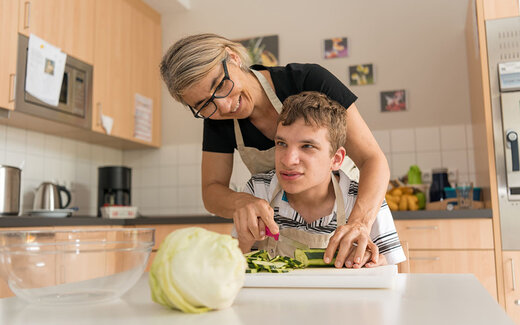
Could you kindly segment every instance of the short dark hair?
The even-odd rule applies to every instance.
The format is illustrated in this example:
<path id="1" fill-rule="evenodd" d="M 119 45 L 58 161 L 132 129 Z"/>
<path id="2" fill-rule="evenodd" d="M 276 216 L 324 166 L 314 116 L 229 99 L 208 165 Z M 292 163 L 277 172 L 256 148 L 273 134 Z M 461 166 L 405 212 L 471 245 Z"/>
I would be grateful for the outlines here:
<path id="1" fill-rule="evenodd" d="M 277 125 L 280 124 L 285 126 L 290 125 L 299 119 L 303 119 L 306 125 L 312 125 L 328 129 L 328 135 L 331 146 L 331 155 L 333 155 L 339 148 L 345 144 L 347 135 L 346 118 L 347 113 L 345 108 L 340 104 L 322 93 L 313 91 L 307 91 L 288 97 L 283 103 L 283 108 L 278 118 Z"/>

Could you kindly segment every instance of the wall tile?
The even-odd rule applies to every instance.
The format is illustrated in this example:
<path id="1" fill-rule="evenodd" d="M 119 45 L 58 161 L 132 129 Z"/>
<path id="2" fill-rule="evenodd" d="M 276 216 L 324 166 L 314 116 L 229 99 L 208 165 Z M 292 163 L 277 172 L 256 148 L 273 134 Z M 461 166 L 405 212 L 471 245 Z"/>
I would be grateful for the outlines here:
<path id="1" fill-rule="evenodd" d="M 60 155 L 62 159 L 75 160 L 76 158 L 76 153 L 77 141 L 76 141 L 69 139 L 63 138 L 61 142 L 61 146 Z"/>
<path id="2" fill-rule="evenodd" d="M 423 173 L 429 173 L 431 174 L 432 169 L 441 167 L 442 165 L 441 153 L 440 151 L 437 151 L 433 152 L 418 152 L 417 155 L 417 164 Z"/>
<path id="3" fill-rule="evenodd" d="M 5 125 L 1 125 L 0 123 L 0 151 L 1 151 L 5 150 L 6 144 L 6 138 L 7 126 Z"/>
<path id="4" fill-rule="evenodd" d="M 26 155 L 25 152 L 18 152 L 6 151 L 5 154 L 5 158 L 4 160 L 6 165 L 17 167 L 22 169 L 22 172 L 25 168 Z"/>
<path id="5" fill-rule="evenodd" d="M 160 153 L 160 165 L 163 166 L 173 166 L 178 164 L 178 146 L 174 145 L 166 145 L 161 148 Z"/>
<path id="6" fill-rule="evenodd" d="M 44 174 L 44 159 L 42 156 L 38 155 L 27 154 L 25 167 L 22 173 L 27 179 L 36 180 L 41 180 Z"/>
<path id="7" fill-rule="evenodd" d="M 468 149 L 472 149 L 474 148 L 473 135 L 473 129 L 471 124 L 467 124 L 465 125 L 466 135 L 466 139 L 467 147 Z"/>
<path id="8" fill-rule="evenodd" d="M 178 186 L 192 186 L 196 185 L 200 186 L 201 180 L 201 168 L 200 164 L 194 164 L 190 165 L 179 165 L 178 170 Z"/>
<path id="9" fill-rule="evenodd" d="M 155 187 L 153 188 L 145 188 L 141 189 L 139 202 L 140 202 L 139 208 L 155 208 L 159 206 L 159 188 Z"/>
<path id="10" fill-rule="evenodd" d="M 151 187 L 158 188 L 159 184 L 159 169 L 157 168 L 142 168 L 141 171 L 141 175 L 140 186 L 143 187 Z"/>
<path id="11" fill-rule="evenodd" d="M 467 151 L 468 157 L 468 172 L 471 173 L 475 173 L 476 171 L 475 157 L 475 153 L 473 149 L 471 149 Z"/>
<path id="12" fill-rule="evenodd" d="M 27 153 L 30 153 L 36 155 L 42 155 L 44 154 L 45 144 L 45 140 L 44 136 L 40 133 L 32 131 L 27 131 L 27 140 L 26 147 Z"/>
<path id="13" fill-rule="evenodd" d="M 186 186 L 179 188 L 178 196 L 179 202 L 179 207 L 184 207 L 197 208 L 203 206 L 201 189 L 200 185 L 198 186 Z"/>
<path id="14" fill-rule="evenodd" d="M 44 170 L 43 181 L 57 182 L 60 178 L 61 176 L 60 171 L 61 173 L 61 161 L 59 158 L 49 157 L 45 157 L 44 160 Z"/>
<path id="15" fill-rule="evenodd" d="M 388 153 L 391 152 L 390 139 L 390 131 L 386 130 L 379 130 L 371 132 L 379 145 L 381 149 L 384 153 Z"/>
<path id="16" fill-rule="evenodd" d="M 171 209 L 175 208 L 178 204 L 178 191 L 182 190 L 182 188 L 172 187 L 162 187 L 159 191 L 159 206 L 162 210 L 164 208 Z"/>
<path id="17" fill-rule="evenodd" d="M 80 184 L 83 186 L 90 186 L 91 184 L 92 183 L 97 184 L 97 178 L 92 178 L 91 175 L 91 171 L 90 164 L 88 163 L 82 162 L 78 162 L 76 163 L 75 176 L 75 180 L 76 184 Z"/>
<path id="18" fill-rule="evenodd" d="M 66 183 L 70 183 L 74 181 L 75 181 L 76 177 L 75 167 L 76 169 L 75 163 L 69 160 L 63 160 L 61 161 L 60 174 L 59 183 L 67 187 Z"/>
<path id="19" fill-rule="evenodd" d="M 415 138 L 414 129 L 395 129 L 390 131 L 390 141 L 391 149 L 392 153 L 415 152 Z"/>
<path id="20" fill-rule="evenodd" d="M 176 186 L 178 185 L 178 181 L 177 166 L 161 166 L 163 167 L 159 167 L 159 185 L 162 187 L 167 187 Z"/>
<path id="21" fill-rule="evenodd" d="M 88 162 L 90 163 L 91 159 L 91 144 L 83 142 L 77 141 L 76 144 L 76 157 L 79 161 Z"/>
<path id="22" fill-rule="evenodd" d="M 45 134 L 43 135 L 44 139 L 44 156 L 47 157 L 59 158 L 61 153 L 61 138 L 51 135 Z"/>
<path id="23" fill-rule="evenodd" d="M 415 128 L 416 144 L 417 152 L 423 152 L 440 151 L 440 129 L 437 127 L 429 127 L 425 128 Z"/>
<path id="24" fill-rule="evenodd" d="M 469 169 L 468 161 L 467 152 L 466 150 L 452 150 L 450 151 L 442 151 L 442 167 L 448 168 L 448 170 L 452 170 L 457 169 L 461 173 L 468 173 Z"/>
<path id="25" fill-rule="evenodd" d="M 5 147 L 7 151 L 25 153 L 26 151 L 26 130 L 18 128 L 10 127 L 8 126 L 6 130 L 6 143 Z"/>
<path id="26" fill-rule="evenodd" d="M 452 125 L 448 126 L 441 126 L 440 130 L 441 134 L 441 148 L 443 151 L 445 150 L 466 149 L 467 146 L 466 141 L 466 130 L 465 125 Z"/>
<path id="27" fill-rule="evenodd" d="M 141 161 L 142 151 L 134 150 L 125 150 L 127 151 L 123 151 L 123 165 L 127 166 L 134 169 L 140 167 L 141 167 Z"/>
<path id="28" fill-rule="evenodd" d="M 202 155 L 202 148 L 201 144 L 183 144 L 178 146 L 178 163 L 181 164 L 199 164 L 201 163 Z"/>
<path id="29" fill-rule="evenodd" d="M 392 153 L 392 165 L 391 176 L 392 178 L 401 177 L 407 174 L 410 166 L 416 164 L 416 153 Z"/>

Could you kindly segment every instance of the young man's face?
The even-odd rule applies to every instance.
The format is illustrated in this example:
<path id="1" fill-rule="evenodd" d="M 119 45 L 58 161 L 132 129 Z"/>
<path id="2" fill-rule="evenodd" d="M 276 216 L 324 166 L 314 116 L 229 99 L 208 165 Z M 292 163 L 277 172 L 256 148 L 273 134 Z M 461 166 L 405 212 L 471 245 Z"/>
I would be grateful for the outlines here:
<path id="1" fill-rule="evenodd" d="M 331 145 L 328 139 L 328 129 L 306 125 L 303 119 L 299 119 L 292 124 L 285 126 L 278 124 L 277 131 L 275 138 L 275 164 L 277 177 L 283 190 L 291 194 L 297 194 L 309 190 L 320 188 L 320 185 L 325 186 L 329 184 L 331 177 L 331 171 L 339 169 L 343 160 L 345 152 L 342 146 L 331 158 Z"/>

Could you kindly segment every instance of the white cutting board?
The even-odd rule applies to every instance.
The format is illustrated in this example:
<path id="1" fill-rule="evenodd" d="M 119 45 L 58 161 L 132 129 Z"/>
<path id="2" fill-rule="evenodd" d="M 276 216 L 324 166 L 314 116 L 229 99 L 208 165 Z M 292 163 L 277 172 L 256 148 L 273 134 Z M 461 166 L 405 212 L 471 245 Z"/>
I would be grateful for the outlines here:
<path id="1" fill-rule="evenodd" d="M 337 269 L 333 267 L 321 268 L 310 268 L 293 270 L 287 273 L 247 273 L 245 279 L 244 287 L 274 287 L 279 288 L 283 287 L 304 288 L 393 288 L 397 275 L 397 265 L 386 265 L 374 268 L 348 269 L 347 268 Z"/>

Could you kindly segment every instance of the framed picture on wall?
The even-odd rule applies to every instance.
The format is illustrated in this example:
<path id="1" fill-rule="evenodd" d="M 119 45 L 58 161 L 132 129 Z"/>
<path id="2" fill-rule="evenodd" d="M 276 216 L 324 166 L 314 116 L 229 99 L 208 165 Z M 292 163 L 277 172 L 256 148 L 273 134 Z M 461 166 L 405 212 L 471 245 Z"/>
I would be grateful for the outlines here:
<path id="1" fill-rule="evenodd" d="M 394 90 L 392 91 L 386 91 L 380 92 L 381 106 L 381 112 L 392 112 L 403 111 L 407 110 L 406 99 L 406 90 Z"/>
<path id="2" fill-rule="evenodd" d="M 374 84 L 374 77 L 373 64 L 361 64 L 357 65 L 349 66 L 349 75 L 350 85 L 354 86 L 359 85 L 367 85 Z"/>
<path id="3" fill-rule="evenodd" d="M 344 57 L 348 57 L 348 42 L 346 37 L 335 37 L 337 38 L 325 39 L 324 42 L 324 58 L 327 59 Z"/>
<path id="4" fill-rule="evenodd" d="M 279 45 L 279 39 L 278 35 L 270 35 L 268 36 L 263 36 L 244 39 L 234 40 L 240 43 L 246 48 L 251 59 L 253 64 L 260 64 L 266 66 L 275 66 L 279 65 L 279 51 L 278 53 Z"/>

